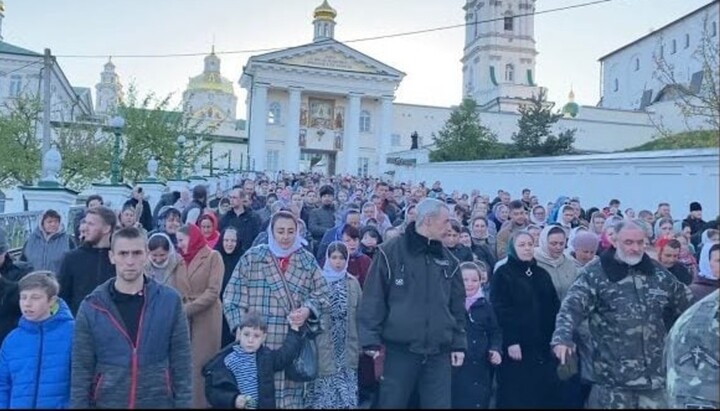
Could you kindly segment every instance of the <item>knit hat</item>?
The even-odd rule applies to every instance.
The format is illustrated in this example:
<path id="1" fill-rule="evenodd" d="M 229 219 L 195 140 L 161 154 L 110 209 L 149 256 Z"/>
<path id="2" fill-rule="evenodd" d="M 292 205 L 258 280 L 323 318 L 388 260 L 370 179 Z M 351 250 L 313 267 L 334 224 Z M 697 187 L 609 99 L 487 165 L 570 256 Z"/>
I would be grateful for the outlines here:
<path id="1" fill-rule="evenodd" d="M 319 193 L 320 197 L 324 196 L 325 195 L 329 195 L 334 196 L 334 190 L 332 186 L 328 185 L 325 185 L 320 188 Z"/>
<path id="2" fill-rule="evenodd" d="M 0 229 L 0 253 L 3 253 L 8 251 L 9 247 L 9 245 L 7 241 L 7 236 L 5 232 L 1 227 Z"/>
<path id="3" fill-rule="evenodd" d="M 691 202 L 690 205 L 690 212 L 697 211 L 702 211 L 702 207 L 700 203 L 698 202 Z"/>
<path id="4" fill-rule="evenodd" d="M 574 236 L 571 246 L 576 250 L 597 250 L 599 242 L 599 238 L 596 234 L 589 231 L 580 231 Z"/>

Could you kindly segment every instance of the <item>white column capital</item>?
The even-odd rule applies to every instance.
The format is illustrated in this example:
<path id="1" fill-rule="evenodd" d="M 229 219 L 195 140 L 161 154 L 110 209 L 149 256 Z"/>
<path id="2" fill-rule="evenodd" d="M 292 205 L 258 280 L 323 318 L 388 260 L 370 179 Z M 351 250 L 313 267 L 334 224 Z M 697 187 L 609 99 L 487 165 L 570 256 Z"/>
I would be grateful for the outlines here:
<path id="1" fill-rule="evenodd" d="M 381 102 L 392 102 L 396 98 L 395 95 L 383 95 L 379 98 L 383 101 Z"/>
<path id="2" fill-rule="evenodd" d="M 361 92 L 357 92 L 351 91 L 347 93 L 347 97 L 348 99 L 353 98 L 361 98 L 365 94 Z"/>
<path id="3" fill-rule="evenodd" d="M 270 83 L 260 82 L 257 82 L 253 83 L 253 89 L 262 90 L 266 90 L 270 87 Z"/>
<path id="4" fill-rule="evenodd" d="M 288 92 L 302 92 L 303 89 L 304 91 L 304 87 L 295 85 L 290 85 L 292 86 L 288 86 Z"/>

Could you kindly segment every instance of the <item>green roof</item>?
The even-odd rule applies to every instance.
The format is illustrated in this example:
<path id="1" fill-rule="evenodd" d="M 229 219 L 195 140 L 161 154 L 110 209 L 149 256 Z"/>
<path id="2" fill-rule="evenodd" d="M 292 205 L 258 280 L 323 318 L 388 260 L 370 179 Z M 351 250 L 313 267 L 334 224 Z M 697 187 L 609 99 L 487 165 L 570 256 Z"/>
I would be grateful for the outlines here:
<path id="1" fill-rule="evenodd" d="M 2 41 L 0 41 L 0 54 L 12 54 L 32 56 L 42 56 L 42 54 L 16 46 L 10 44 Z"/>

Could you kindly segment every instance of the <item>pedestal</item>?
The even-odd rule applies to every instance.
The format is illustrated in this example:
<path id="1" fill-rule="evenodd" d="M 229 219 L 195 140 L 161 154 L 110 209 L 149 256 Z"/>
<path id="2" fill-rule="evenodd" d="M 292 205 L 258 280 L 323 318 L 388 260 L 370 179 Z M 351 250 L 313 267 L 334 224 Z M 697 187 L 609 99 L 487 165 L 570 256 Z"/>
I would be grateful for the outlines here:
<path id="1" fill-rule="evenodd" d="M 72 190 L 61 186 L 53 187 L 29 186 L 22 186 L 20 189 L 27 202 L 29 211 L 44 211 L 50 209 L 57 211 L 62 216 L 62 223 L 68 227 L 68 214 L 71 207 L 75 204 L 78 192 Z"/>
<path id="2" fill-rule="evenodd" d="M 132 190 L 132 186 L 125 184 L 116 184 L 94 183 L 92 186 L 95 192 L 101 196 L 106 207 L 119 211 L 125 202 L 131 198 Z"/>
<path id="3" fill-rule="evenodd" d="M 189 189 L 190 182 L 187 180 L 167 180 L 166 184 L 170 192 L 175 191 L 180 192 L 184 189 Z"/>
<path id="4" fill-rule="evenodd" d="M 166 184 L 158 180 L 146 180 L 135 183 L 143 188 L 144 197 L 148 202 L 152 211 L 160 200 L 161 196 L 167 192 L 168 188 Z"/>

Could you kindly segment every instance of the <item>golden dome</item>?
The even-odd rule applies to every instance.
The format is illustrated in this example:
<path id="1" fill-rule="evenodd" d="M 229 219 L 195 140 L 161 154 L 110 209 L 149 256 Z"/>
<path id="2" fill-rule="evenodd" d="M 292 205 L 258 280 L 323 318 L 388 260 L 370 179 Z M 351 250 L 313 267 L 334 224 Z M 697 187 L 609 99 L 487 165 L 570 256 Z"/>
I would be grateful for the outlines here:
<path id="1" fill-rule="evenodd" d="M 224 78 L 217 73 L 203 73 L 190 79 L 187 90 L 201 90 L 205 91 L 209 90 L 213 91 L 217 91 L 228 94 L 234 94 L 233 86 L 232 82 Z"/>
<path id="2" fill-rule="evenodd" d="M 314 10 L 314 19 L 327 20 L 334 20 L 337 15 L 337 11 L 329 5 L 328 1 L 324 0 L 323 3 Z"/>
<path id="3" fill-rule="evenodd" d="M 5 10 L 5 8 L 3 0 L 0 0 L 0 13 L 4 12 Z"/>

